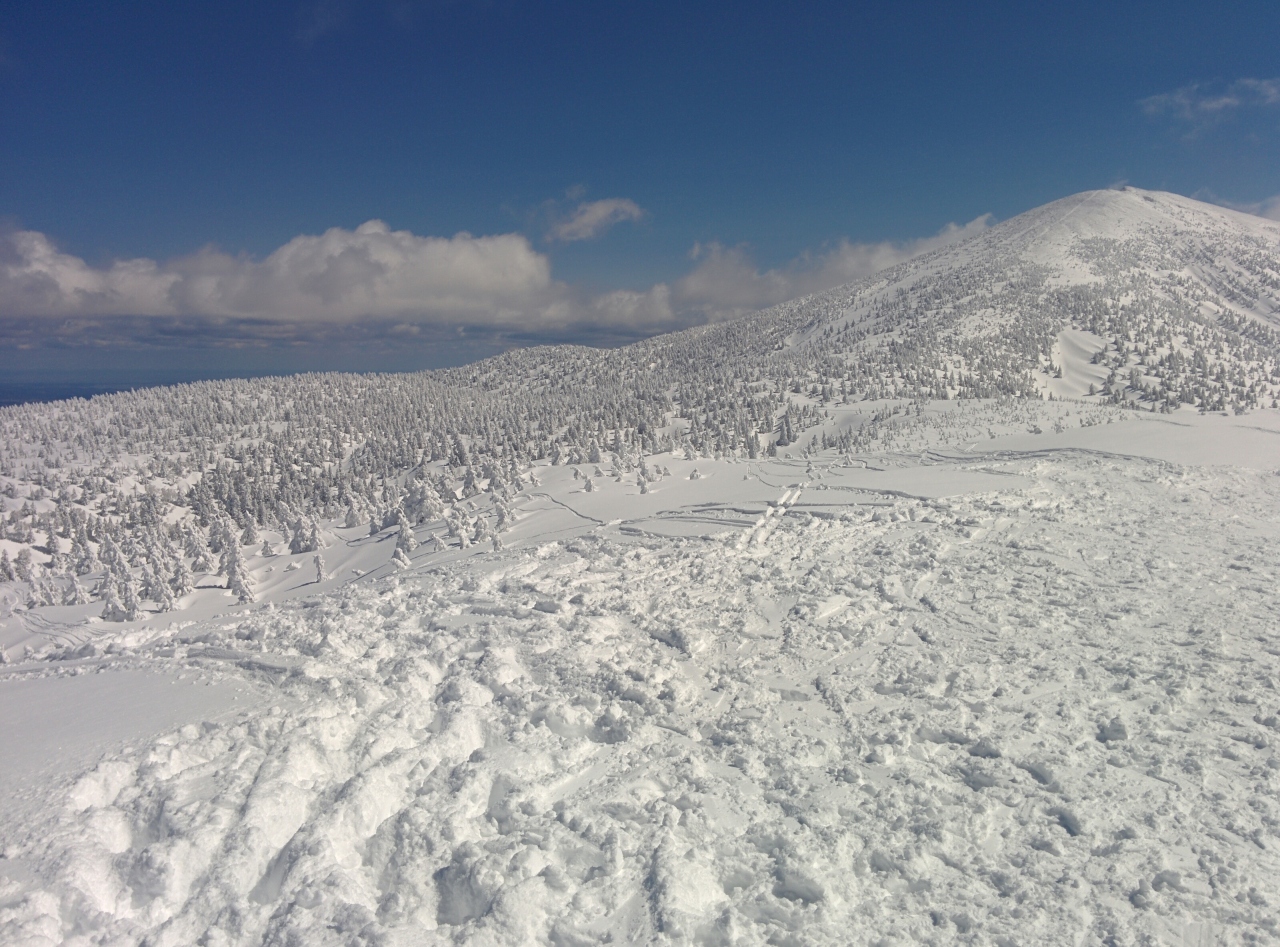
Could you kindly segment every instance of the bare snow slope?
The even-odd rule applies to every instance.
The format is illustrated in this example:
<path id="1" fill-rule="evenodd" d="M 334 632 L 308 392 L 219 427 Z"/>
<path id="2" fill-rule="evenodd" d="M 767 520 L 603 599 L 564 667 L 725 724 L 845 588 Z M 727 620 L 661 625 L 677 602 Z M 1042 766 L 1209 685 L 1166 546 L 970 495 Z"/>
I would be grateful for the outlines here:
<path id="1" fill-rule="evenodd" d="M 95 643 L 7 669 L 12 680 L 164 668 L 275 692 L 275 700 L 121 748 L 47 787 L 47 807 L 27 821 L 0 821 L 0 942 L 7 944 L 499 944 L 1266 943 L 1280 939 L 1280 722 L 1277 563 L 1280 559 L 1280 453 L 1274 412 L 1173 423 L 1150 415 L 1039 434 L 995 434 L 996 412 L 951 405 L 900 426 L 894 452 L 740 462 L 659 455 L 647 495 L 632 482 L 601 478 L 589 489 L 567 469 L 541 466 L 502 551 L 418 548 L 409 567 L 311 596 L 236 608 L 185 627 L 96 626 Z M 1215 466 L 1180 465 L 1160 456 L 1203 457 Z"/>

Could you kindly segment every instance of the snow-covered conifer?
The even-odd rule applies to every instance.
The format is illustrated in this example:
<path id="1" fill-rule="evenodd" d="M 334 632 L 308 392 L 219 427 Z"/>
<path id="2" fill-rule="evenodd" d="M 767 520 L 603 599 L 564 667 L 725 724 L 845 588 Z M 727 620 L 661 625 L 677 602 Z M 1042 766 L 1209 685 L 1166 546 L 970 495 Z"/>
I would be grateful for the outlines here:
<path id="1" fill-rule="evenodd" d="M 317 529 L 314 523 L 307 522 L 304 518 L 300 518 L 294 522 L 289 547 L 290 553 L 294 555 L 317 551 L 318 547 Z"/>
<path id="2" fill-rule="evenodd" d="M 406 514 L 402 510 L 398 510 L 396 549 L 406 554 L 413 552 L 418 544 L 414 535 L 414 531 Z"/>
<path id="3" fill-rule="evenodd" d="M 136 582 L 131 573 L 118 571 L 113 569 L 104 578 L 105 589 L 101 597 L 104 601 L 104 607 L 101 615 L 104 620 L 115 622 L 135 621 L 141 617 L 142 611 Z"/>
<path id="4" fill-rule="evenodd" d="M 76 575 L 72 574 L 68 578 L 68 583 L 64 588 L 62 600 L 62 605 L 79 605 L 88 604 L 91 599 Z"/>
<path id="5" fill-rule="evenodd" d="M 194 586 L 194 581 L 192 573 L 183 559 L 179 557 L 175 562 L 172 573 L 169 578 L 169 586 L 174 596 L 181 597 L 191 592 Z"/>
<path id="6" fill-rule="evenodd" d="M 236 597 L 239 604 L 246 604 L 254 601 L 253 582 L 238 544 L 233 543 L 228 546 L 223 560 L 227 577 L 227 587 Z"/>
<path id="7" fill-rule="evenodd" d="M 30 548 L 22 548 L 16 557 L 13 564 L 13 571 L 15 578 L 19 581 L 29 583 L 33 581 L 35 573 L 35 565 Z"/>

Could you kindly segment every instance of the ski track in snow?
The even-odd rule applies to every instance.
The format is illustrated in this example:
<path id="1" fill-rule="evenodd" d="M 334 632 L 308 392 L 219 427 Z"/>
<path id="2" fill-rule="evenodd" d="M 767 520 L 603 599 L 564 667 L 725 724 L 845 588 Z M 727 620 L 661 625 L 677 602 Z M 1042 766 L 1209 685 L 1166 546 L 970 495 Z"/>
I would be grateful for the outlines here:
<path id="1" fill-rule="evenodd" d="M 664 536 L 650 529 L 669 515 L 599 526 L 583 521 L 576 535 L 414 568 L 305 599 L 256 606 L 195 625 L 131 639 L 69 662 L 77 670 L 169 667 L 267 690 L 266 704 L 128 746 L 49 786 L 47 808 L 0 831 L 0 942 L 7 944 L 499 944 L 1256 943 L 1280 940 L 1280 774 L 1276 565 L 1280 560 L 1280 480 L 1271 471 L 1198 467 L 1070 449 L 975 457 L 934 453 L 906 469 L 897 458 L 869 459 L 908 478 L 986 477 L 1010 487 L 928 500 L 856 486 L 858 468 L 773 464 L 752 486 L 759 500 L 723 500 L 723 525 L 692 524 L 709 535 Z M 541 493 L 590 520 L 582 496 L 549 486 Z M 702 464 L 713 477 L 742 478 L 742 465 Z M 666 512 L 707 519 L 707 508 L 692 504 Z M 11 672 L 49 674 L 46 663 Z"/>

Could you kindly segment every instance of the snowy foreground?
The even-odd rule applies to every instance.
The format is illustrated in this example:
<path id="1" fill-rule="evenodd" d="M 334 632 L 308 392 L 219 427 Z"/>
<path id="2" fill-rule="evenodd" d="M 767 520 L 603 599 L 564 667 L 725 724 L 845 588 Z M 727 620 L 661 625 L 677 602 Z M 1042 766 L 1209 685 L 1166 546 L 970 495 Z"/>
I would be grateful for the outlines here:
<path id="1" fill-rule="evenodd" d="M 186 609 L 133 623 L 76 622 L 73 608 L 14 612 L 2 626 L 11 664 L 0 669 L 0 944 L 51 944 L 893 944 L 1262 943 L 1280 940 L 1280 593 L 1280 417 L 1269 411 L 1234 418 L 1121 414 L 1111 423 L 888 454 L 728 461 L 650 458 L 670 471 L 641 496 L 635 482 L 596 477 L 589 493 L 568 467 L 537 466 L 540 484 L 522 493 L 502 550 L 417 547 L 407 569 L 390 562 L 395 538 L 329 524 L 325 577 L 253 561 L 261 601 L 241 607 L 225 592 L 197 589 Z"/>

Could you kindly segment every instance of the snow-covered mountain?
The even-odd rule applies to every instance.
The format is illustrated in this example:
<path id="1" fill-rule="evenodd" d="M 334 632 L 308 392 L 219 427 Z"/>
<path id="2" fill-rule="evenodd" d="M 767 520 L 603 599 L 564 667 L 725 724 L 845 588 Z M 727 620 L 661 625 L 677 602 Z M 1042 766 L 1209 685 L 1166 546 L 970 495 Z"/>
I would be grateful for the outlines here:
<path id="1" fill-rule="evenodd" d="M 1280 226 L 1172 195 L 1124 189 L 1068 197 L 862 281 L 738 320 L 603 351 L 568 346 L 517 351 L 467 367 L 412 375 L 323 375 L 194 384 L 0 411 L 0 944 L 508 944 L 1261 943 L 1280 932 L 1278 556 L 1280 552 L 1280 334 Z"/>
<path id="2" fill-rule="evenodd" d="M 1126 188 L 1082 193 L 1022 214 L 962 243 L 933 252 L 855 284 L 781 307 L 763 318 L 798 320 L 791 344 L 805 349 L 844 354 L 850 361 L 864 363 L 864 386 L 914 384 L 925 397 L 995 391 L 1044 392 L 1077 397 L 1105 389 L 1116 400 L 1136 398 L 1145 404 L 1207 404 L 1215 408 L 1257 405 L 1274 397 L 1280 377 L 1280 224 L 1171 194 Z"/>

